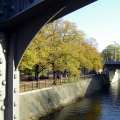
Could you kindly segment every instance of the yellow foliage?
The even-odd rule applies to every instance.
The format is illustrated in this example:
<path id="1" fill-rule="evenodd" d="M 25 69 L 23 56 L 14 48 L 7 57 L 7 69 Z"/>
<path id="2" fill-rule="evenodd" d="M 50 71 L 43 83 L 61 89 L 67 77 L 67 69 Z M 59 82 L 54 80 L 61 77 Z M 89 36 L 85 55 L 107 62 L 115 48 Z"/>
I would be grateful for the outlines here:
<path id="1" fill-rule="evenodd" d="M 49 24 L 46 26 L 40 31 L 38 33 L 35 37 L 33 41 L 25 53 L 23 57 L 23 59 L 20 65 L 20 69 L 26 69 L 24 68 L 32 69 L 35 64 L 38 64 L 44 68 L 47 69 L 64 71 L 66 69 L 73 75 L 78 75 L 81 67 L 85 67 L 85 68 L 98 70 L 101 66 L 101 59 L 99 54 L 96 49 L 96 48 L 85 42 L 84 33 L 78 30 L 74 24 L 67 21 L 56 21 L 53 23 Z"/>

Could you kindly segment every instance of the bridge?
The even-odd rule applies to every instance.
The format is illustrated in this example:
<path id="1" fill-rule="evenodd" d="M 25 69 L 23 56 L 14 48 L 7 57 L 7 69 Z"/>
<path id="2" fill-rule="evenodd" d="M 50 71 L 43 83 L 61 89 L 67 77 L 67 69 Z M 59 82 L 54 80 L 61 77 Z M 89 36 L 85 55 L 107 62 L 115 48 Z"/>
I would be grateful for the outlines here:
<path id="1" fill-rule="evenodd" d="M 109 77 L 109 79 L 113 85 L 114 82 L 118 83 L 117 82 L 120 78 L 119 79 L 120 65 L 120 49 L 118 46 L 117 48 L 115 47 L 116 48 L 105 49 L 102 54 L 104 66 L 103 65 L 104 71 Z"/>
<path id="2" fill-rule="evenodd" d="M 97 0 L 0 0 L 0 120 L 19 120 L 19 75 L 18 66 L 22 56 L 26 48 L 34 36 L 37 32 L 42 26 L 59 18 L 71 12 L 87 5 Z"/>

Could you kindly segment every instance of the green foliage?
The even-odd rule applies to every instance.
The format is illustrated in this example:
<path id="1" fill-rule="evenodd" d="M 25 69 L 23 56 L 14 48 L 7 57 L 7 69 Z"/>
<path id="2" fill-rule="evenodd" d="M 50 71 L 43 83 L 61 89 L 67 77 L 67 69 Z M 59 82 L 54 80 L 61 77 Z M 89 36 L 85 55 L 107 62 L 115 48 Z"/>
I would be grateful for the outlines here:
<path id="1" fill-rule="evenodd" d="M 110 44 L 112 45 L 108 45 L 102 52 L 103 62 L 110 60 L 116 61 L 120 61 L 120 45 L 116 44 Z"/>
<path id="2" fill-rule="evenodd" d="M 56 21 L 54 22 L 49 24 L 42 28 L 42 30 L 38 32 L 31 44 L 30 44 L 28 48 L 23 56 L 23 58 L 20 64 L 20 69 L 22 70 L 29 69 L 33 69 L 33 68 L 35 64 L 39 64 L 41 70 L 40 71 L 40 72 L 45 70 L 54 71 L 64 71 L 65 69 L 69 71 L 69 73 L 73 76 L 79 75 L 81 66 L 92 70 L 93 69 L 98 70 L 101 66 L 101 60 L 100 56 L 95 47 L 94 47 L 86 42 L 85 43 L 84 33 L 78 30 L 76 26 L 74 24 L 67 21 Z"/>

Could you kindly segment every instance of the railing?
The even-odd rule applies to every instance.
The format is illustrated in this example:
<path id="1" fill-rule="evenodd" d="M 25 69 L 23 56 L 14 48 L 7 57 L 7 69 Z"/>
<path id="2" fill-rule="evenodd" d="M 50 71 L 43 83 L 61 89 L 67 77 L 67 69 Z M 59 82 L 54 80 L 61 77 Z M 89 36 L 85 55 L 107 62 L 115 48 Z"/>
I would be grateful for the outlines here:
<path id="1" fill-rule="evenodd" d="M 78 77 L 80 78 L 77 77 L 67 78 L 52 80 L 54 79 L 49 79 L 34 81 L 22 81 L 20 84 L 20 92 L 32 91 L 33 90 L 45 88 L 54 86 L 58 85 L 62 85 L 68 83 L 76 82 L 82 80 L 88 80 L 86 79 L 91 78 L 95 75 L 93 74 L 89 74 L 91 75 L 85 75 Z"/>

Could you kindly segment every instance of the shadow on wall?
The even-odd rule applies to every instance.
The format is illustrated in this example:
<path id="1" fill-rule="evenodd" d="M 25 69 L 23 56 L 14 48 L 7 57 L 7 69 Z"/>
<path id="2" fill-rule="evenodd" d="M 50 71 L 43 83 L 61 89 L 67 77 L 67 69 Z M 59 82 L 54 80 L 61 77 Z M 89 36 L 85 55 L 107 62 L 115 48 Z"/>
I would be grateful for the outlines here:
<path id="1" fill-rule="evenodd" d="M 103 90 L 104 88 L 109 87 L 110 83 L 109 81 L 109 77 L 104 74 L 98 74 L 94 75 L 87 88 L 85 95 L 86 97 L 98 92 L 99 91 Z"/>

